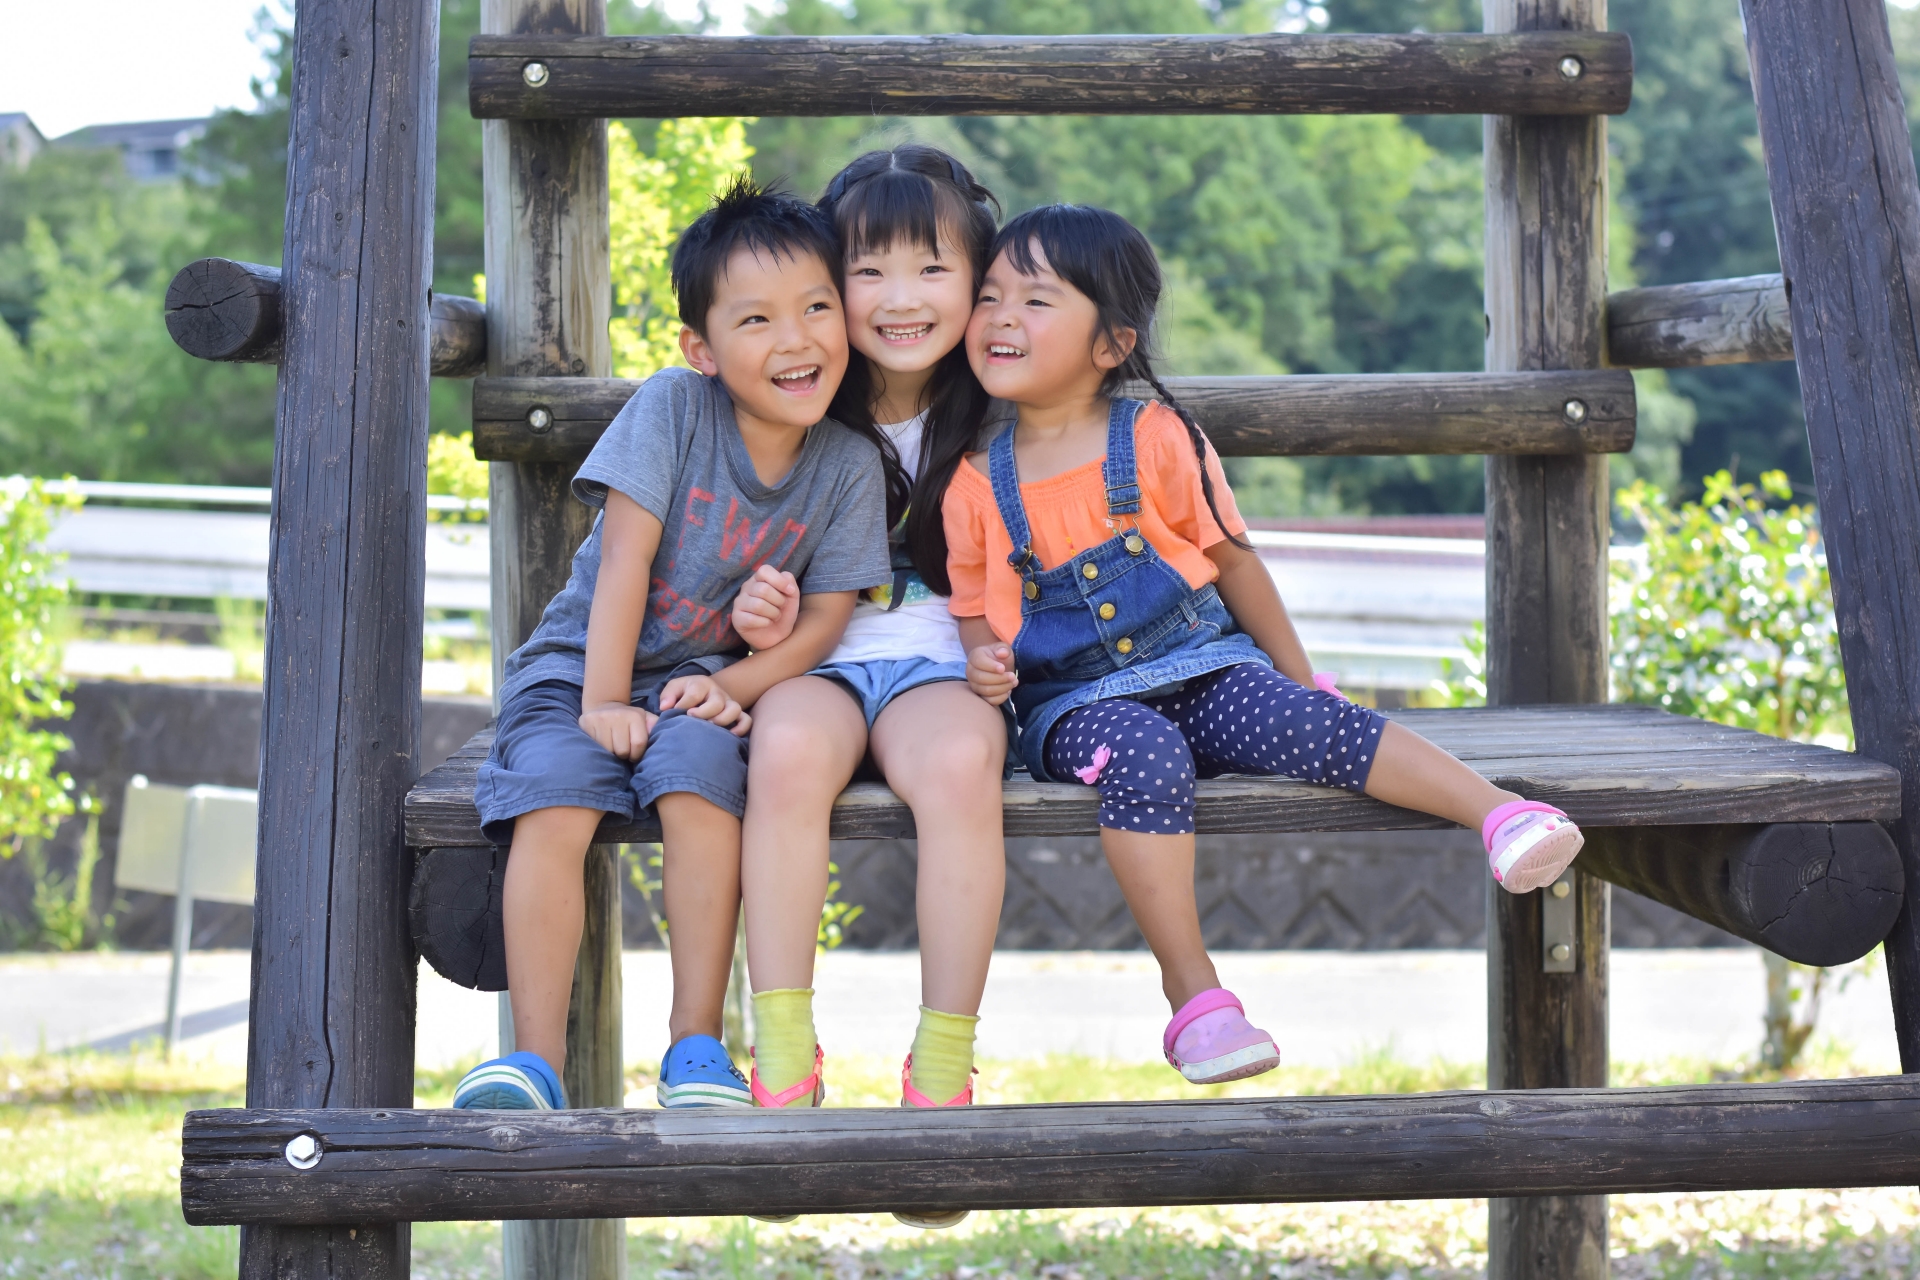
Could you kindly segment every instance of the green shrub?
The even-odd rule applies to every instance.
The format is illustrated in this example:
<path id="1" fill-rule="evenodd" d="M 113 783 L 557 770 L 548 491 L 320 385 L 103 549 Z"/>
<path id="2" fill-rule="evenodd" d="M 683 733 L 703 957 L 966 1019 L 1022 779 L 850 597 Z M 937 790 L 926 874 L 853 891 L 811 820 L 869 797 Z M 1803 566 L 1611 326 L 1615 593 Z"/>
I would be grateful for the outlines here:
<path id="1" fill-rule="evenodd" d="M 72 746 L 68 738 L 45 726 L 72 716 L 72 705 L 63 698 L 68 686 L 61 673 L 61 653 L 54 629 L 56 614 L 68 596 L 66 580 L 52 576 L 53 559 L 43 550 L 54 512 L 78 509 L 78 496 L 46 488 L 41 481 L 16 476 L 0 481 L 0 779 L 0 856 L 11 856 L 28 842 L 46 839 L 78 806 L 71 777 L 56 770 L 57 755 Z"/>

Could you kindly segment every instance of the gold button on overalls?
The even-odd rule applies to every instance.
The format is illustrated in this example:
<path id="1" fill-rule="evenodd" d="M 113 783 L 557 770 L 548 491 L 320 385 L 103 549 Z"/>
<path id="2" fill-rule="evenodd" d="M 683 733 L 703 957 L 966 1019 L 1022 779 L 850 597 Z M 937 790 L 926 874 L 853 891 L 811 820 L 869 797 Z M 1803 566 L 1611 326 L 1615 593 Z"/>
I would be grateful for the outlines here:
<path id="1" fill-rule="evenodd" d="M 1123 655 L 1130 653 L 1133 647 L 1133 643 L 1130 638 L 1123 638 L 1115 643 L 1116 651 Z"/>
<path id="2" fill-rule="evenodd" d="M 1100 606 L 1098 610 L 1098 616 L 1103 620 L 1112 620 L 1115 616 L 1116 611 L 1115 606 L 1111 603 L 1105 603 Z"/>
<path id="3" fill-rule="evenodd" d="M 1095 564 L 1089 563 L 1084 566 L 1082 571 L 1085 578 L 1092 580 L 1098 576 L 1099 570 Z"/>

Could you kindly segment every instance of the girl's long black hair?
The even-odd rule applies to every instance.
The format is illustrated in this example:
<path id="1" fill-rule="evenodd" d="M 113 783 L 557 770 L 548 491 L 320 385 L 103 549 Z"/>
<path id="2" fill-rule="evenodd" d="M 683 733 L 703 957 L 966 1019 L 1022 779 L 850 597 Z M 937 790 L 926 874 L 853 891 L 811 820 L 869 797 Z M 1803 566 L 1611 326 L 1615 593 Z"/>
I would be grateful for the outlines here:
<path id="1" fill-rule="evenodd" d="M 999 202 L 957 159 L 934 147 L 909 144 L 864 154 L 848 165 L 829 183 L 818 205 L 832 218 L 846 258 L 887 248 L 901 238 L 939 254 L 943 231 L 949 246 L 965 254 L 976 292 L 989 260 Z M 910 485 L 891 442 L 873 421 L 874 386 L 869 362 L 856 353 L 829 410 L 833 418 L 878 444 L 886 467 L 889 529 L 906 517 L 906 545 L 919 576 L 939 595 L 951 595 L 941 498 L 961 459 L 975 447 L 990 401 L 969 367 L 964 341 L 938 361 L 922 404 L 928 415 L 915 477 Z"/>
<path id="2" fill-rule="evenodd" d="M 1154 371 L 1152 347 L 1163 280 L 1156 256 L 1145 235 L 1117 213 L 1090 206 L 1055 204 L 1028 210 L 1009 221 L 994 239 L 987 259 L 989 263 L 1005 252 L 1012 267 L 1024 276 L 1036 275 L 1043 264 L 1093 302 L 1099 315 L 1097 335 L 1119 348 L 1121 331 L 1132 330 L 1136 339 L 1125 361 L 1107 374 L 1099 389 L 1103 395 L 1118 395 L 1129 382 L 1146 382 L 1184 424 L 1199 462 L 1203 492 L 1216 523 L 1227 533 L 1207 463 L 1208 439 L 1189 411 L 1173 396 Z M 1251 545 L 1229 532 L 1228 539 L 1246 550 Z"/>

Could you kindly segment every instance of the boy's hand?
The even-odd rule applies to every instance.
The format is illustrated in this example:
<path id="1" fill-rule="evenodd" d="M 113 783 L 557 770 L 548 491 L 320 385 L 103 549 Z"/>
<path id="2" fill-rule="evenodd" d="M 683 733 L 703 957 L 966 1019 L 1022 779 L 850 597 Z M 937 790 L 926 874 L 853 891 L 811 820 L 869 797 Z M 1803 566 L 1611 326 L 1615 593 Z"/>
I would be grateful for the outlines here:
<path id="1" fill-rule="evenodd" d="M 641 708 L 622 703 L 607 703 L 583 710 L 579 720 L 580 727 L 601 746 L 619 759 L 630 763 L 638 760 L 646 749 L 651 728 L 657 717 Z"/>
<path id="2" fill-rule="evenodd" d="M 1002 642 L 976 647 L 969 653 L 967 667 L 967 681 L 970 689 L 991 705 L 998 706 L 1006 701 L 1019 682 L 1011 649 Z"/>
<path id="3" fill-rule="evenodd" d="M 762 564 L 742 587 L 736 598 L 731 614 L 732 625 L 743 641 L 756 651 L 770 648 L 786 639 L 793 630 L 799 610 L 800 592 L 794 574 Z"/>
<path id="4" fill-rule="evenodd" d="M 745 736 L 751 728 L 751 717 L 710 675 L 682 676 L 667 683 L 659 697 L 662 711 L 680 708 L 690 715 L 730 729 L 737 736 Z"/>

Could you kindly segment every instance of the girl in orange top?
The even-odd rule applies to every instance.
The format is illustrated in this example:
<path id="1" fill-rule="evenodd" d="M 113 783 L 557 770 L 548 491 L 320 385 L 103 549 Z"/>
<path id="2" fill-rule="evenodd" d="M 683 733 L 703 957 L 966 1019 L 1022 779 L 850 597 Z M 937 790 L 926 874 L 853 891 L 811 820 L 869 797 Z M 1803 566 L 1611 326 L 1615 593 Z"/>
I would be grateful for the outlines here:
<path id="1" fill-rule="evenodd" d="M 1284 775 L 1351 790 L 1481 828 L 1495 878 L 1514 893 L 1554 881 L 1578 853 L 1583 837 L 1562 812 L 1494 787 L 1454 758 L 1373 710 L 1349 702 L 1314 672 L 1266 569 L 1249 545 L 1218 460 L 1201 430 L 1155 377 L 1147 352 L 1162 280 L 1150 245 L 1125 219 L 1104 210 L 1058 204 L 1019 215 L 1000 231 L 966 337 L 968 358 L 986 391 L 1018 408 L 1018 422 L 957 470 L 944 503 L 954 615 L 959 618 L 971 688 L 991 702 L 1013 701 L 1019 720 L 1019 754 L 1036 780 L 1077 779 L 1100 790 L 1103 847 L 1137 922 L 1163 968 L 1163 988 L 1174 1014 L 1162 1041 L 1167 1060 L 1195 1083 L 1244 1078 L 1277 1066 L 1278 1050 L 1219 982 L 1202 940 L 1193 890 L 1194 778 L 1228 772 Z M 1128 381 L 1152 384 L 1163 404 L 1115 398 Z"/>

